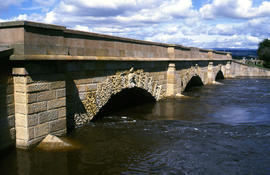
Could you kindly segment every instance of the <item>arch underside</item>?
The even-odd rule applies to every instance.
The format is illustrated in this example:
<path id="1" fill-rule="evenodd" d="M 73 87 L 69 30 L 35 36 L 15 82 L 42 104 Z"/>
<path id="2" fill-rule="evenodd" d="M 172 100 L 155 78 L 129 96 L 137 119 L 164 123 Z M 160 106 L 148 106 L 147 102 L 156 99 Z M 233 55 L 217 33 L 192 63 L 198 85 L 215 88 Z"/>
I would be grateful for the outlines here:
<path id="1" fill-rule="evenodd" d="M 220 70 L 215 74 L 216 76 L 215 77 L 215 81 L 224 79 L 224 75 L 222 71 Z"/>
<path id="2" fill-rule="evenodd" d="M 115 75 L 107 77 L 106 81 L 99 83 L 96 90 L 89 91 L 86 98 L 83 102 L 85 108 L 88 115 L 74 115 L 75 126 L 80 126 L 89 123 L 93 118 L 100 110 L 109 100 L 112 96 L 120 92 L 125 89 L 138 88 L 143 89 L 152 95 L 153 98 L 157 101 L 162 98 L 165 94 L 165 90 L 159 85 L 157 81 L 153 81 L 153 78 L 145 73 L 141 70 L 133 71 L 133 67 L 131 70 L 127 71 L 119 72 Z"/>
<path id="3" fill-rule="evenodd" d="M 222 65 L 218 65 L 218 66 L 214 72 L 215 81 L 218 80 L 224 79 L 225 78 L 224 74 L 225 75 L 224 73 L 225 69 Z"/>
<path id="4" fill-rule="evenodd" d="M 185 73 L 181 78 L 181 93 L 183 93 L 187 88 L 187 87 L 194 77 L 198 77 L 201 81 L 200 85 L 204 85 L 204 83 L 205 83 L 202 75 L 204 71 L 202 71 L 200 67 L 196 66 L 194 67 L 192 66 L 191 68 L 185 71 Z"/>
<path id="5" fill-rule="evenodd" d="M 201 68 L 197 66 L 192 66 L 192 67 L 184 71 L 186 72 L 181 76 L 181 93 L 188 89 L 187 87 L 191 81 L 192 80 L 194 80 L 194 77 L 199 78 L 197 80 L 197 84 L 195 81 L 195 86 L 200 86 L 204 85 L 208 83 L 207 78 L 207 72 L 208 72 L 207 68 Z M 220 79 L 224 79 L 224 71 L 222 65 L 218 65 L 213 68 L 213 81 Z M 199 82 L 199 80 L 200 78 L 201 82 Z"/>
<path id="6" fill-rule="evenodd" d="M 184 87 L 184 92 L 187 91 L 191 90 L 193 87 L 199 87 L 204 85 L 200 77 L 201 76 L 195 75 L 194 75 L 187 84 L 185 88 Z"/>

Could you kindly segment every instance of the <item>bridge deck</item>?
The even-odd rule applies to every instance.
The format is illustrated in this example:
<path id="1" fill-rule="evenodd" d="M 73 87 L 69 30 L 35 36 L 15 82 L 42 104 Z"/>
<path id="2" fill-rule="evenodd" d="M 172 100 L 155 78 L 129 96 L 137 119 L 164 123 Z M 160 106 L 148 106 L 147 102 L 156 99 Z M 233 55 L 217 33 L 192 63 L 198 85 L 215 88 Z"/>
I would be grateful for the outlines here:
<path id="1" fill-rule="evenodd" d="M 104 60 L 127 61 L 168 61 L 172 60 L 176 61 L 201 60 L 231 60 L 231 53 L 184 46 L 176 44 L 170 44 L 133 39 L 107 35 L 88 32 L 79 31 L 68 29 L 64 26 L 53 25 L 26 21 L 17 21 L 15 22 L 8 22 L 0 23 L 0 47 L 2 46 L 14 48 L 14 55 L 9 58 L 12 60 Z"/>

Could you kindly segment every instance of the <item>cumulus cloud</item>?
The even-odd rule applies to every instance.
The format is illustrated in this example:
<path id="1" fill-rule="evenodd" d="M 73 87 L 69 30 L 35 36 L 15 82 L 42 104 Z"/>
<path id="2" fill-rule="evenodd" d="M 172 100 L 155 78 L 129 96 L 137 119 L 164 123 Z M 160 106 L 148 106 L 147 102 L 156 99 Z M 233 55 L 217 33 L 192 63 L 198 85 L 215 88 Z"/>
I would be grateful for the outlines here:
<path id="1" fill-rule="evenodd" d="M 270 14 L 270 2 L 268 1 L 264 1 L 260 6 L 256 7 L 253 6 L 253 1 L 251 0 L 214 0 L 210 3 L 206 4 L 200 8 L 199 12 L 203 18 L 210 19 L 221 17 L 232 18 L 252 18 L 256 17 L 269 16 Z"/>
<path id="2" fill-rule="evenodd" d="M 72 29 L 76 30 L 90 32 L 91 31 L 88 26 L 78 25 L 77 25 Z"/>
<path id="3" fill-rule="evenodd" d="M 194 15 L 196 12 L 192 8 L 192 0 L 169 0 L 165 1 L 159 0 L 105 0 L 102 1 L 98 0 L 85 1 L 87 0 L 80 0 L 76 1 L 72 0 L 62 0 L 59 4 L 53 11 L 57 14 L 63 18 L 67 18 L 69 19 L 78 17 L 87 18 L 93 17 L 98 18 L 103 21 L 102 17 L 113 22 L 120 22 L 124 23 L 137 22 L 143 22 L 158 23 L 156 22 L 172 19 L 176 17 L 186 17 Z"/>

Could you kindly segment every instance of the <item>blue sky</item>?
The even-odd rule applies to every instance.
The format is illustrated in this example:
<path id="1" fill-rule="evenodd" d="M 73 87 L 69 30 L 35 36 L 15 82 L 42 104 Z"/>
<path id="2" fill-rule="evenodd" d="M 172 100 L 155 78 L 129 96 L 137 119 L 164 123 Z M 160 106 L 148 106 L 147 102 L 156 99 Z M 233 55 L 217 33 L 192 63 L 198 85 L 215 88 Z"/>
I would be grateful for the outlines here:
<path id="1" fill-rule="evenodd" d="M 106 34 L 145 40 L 168 43 L 181 44 L 187 46 L 206 48 L 257 48 L 258 43 L 265 38 L 270 38 L 270 0 L 0 0 L 0 22 L 15 20 L 27 20 L 39 22 L 63 25 L 69 28 L 79 30 Z"/>

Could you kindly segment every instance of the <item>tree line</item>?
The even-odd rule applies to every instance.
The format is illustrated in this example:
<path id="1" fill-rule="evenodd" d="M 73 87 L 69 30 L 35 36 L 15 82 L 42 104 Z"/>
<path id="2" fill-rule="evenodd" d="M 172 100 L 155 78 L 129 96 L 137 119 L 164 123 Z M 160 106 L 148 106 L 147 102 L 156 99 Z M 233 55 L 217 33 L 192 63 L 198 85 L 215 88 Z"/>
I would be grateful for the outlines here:
<path id="1" fill-rule="evenodd" d="M 258 47 L 257 54 L 259 59 L 264 61 L 264 66 L 268 68 L 270 68 L 270 41 L 269 39 L 265 39 L 261 42 L 260 42 Z"/>

